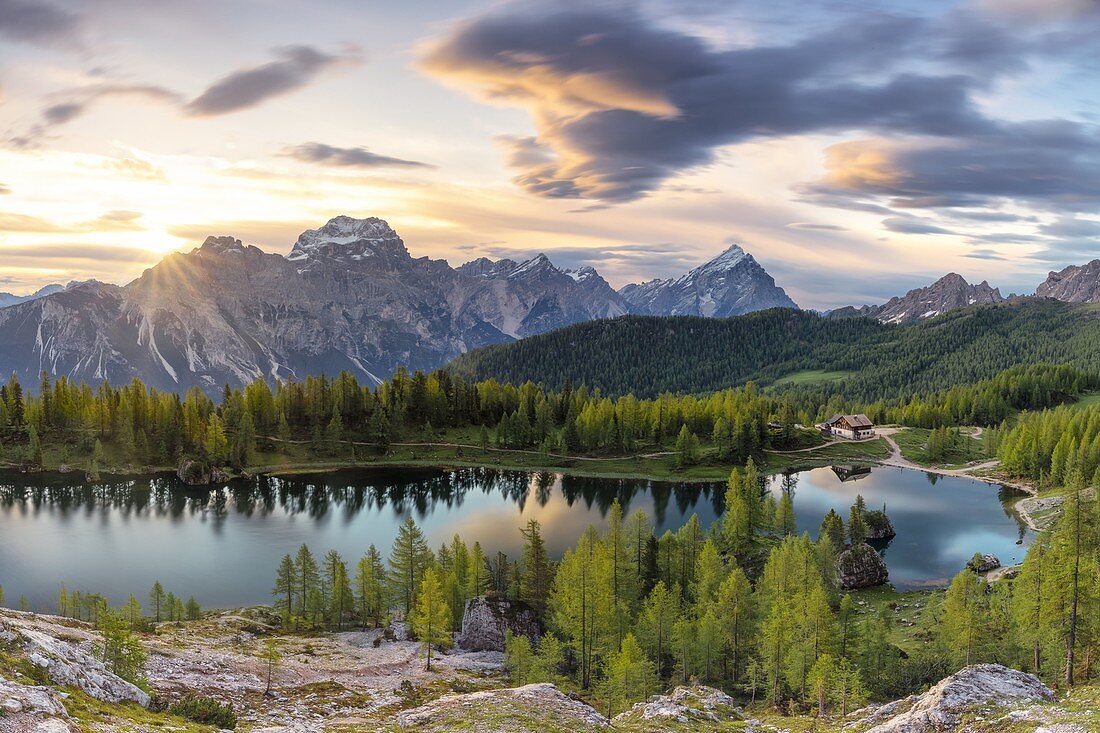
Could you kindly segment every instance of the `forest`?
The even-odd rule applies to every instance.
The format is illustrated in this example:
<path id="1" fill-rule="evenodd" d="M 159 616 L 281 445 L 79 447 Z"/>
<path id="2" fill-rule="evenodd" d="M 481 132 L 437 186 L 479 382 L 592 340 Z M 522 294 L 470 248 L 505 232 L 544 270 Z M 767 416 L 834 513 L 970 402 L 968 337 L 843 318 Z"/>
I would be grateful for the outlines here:
<path id="1" fill-rule="evenodd" d="M 988 379 L 1011 367 L 1041 363 L 1071 364 L 1088 371 L 1100 371 L 1100 323 L 1093 317 L 1096 307 L 1031 298 L 994 305 L 976 305 L 908 326 L 883 324 L 868 318 L 827 318 L 810 312 L 776 309 L 726 319 L 630 317 L 584 323 L 507 344 L 486 347 L 461 356 L 447 367 L 453 374 L 472 380 L 492 377 L 517 384 L 528 380 L 558 389 L 567 382 L 586 385 L 609 395 L 632 393 L 645 398 L 664 393 L 704 393 L 752 381 L 764 389 L 785 377 L 820 370 L 838 377 L 824 384 L 794 382 L 779 385 L 783 390 L 872 402 L 935 392 Z"/>
<path id="2" fill-rule="evenodd" d="M 96 478 L 105 469 L 175 468 L 187 461 L 239 471 L 255 466 L 260 457 L 294 446 L 304 449 L 309 460 L 351 462 L 384 455 L 397 440 L 438 440 L 449 430 L 464 429 L 477 446 L 529 450 L 548 455 L 630 455 L 642 450 L 665 450 L 679 467 L 707 460 L 719 466 L 739 465 L 769 449 L 797 448 L 817 434 L 795 426 L 809 426 L 837 412 L 865 412 L 877 422 L 935 428 L 964 424 L 996 427 L 1020 411 L 1055 407 L 1100 386 L 1100 376 L 1071 366 L 1035 365 L 1010 369 L 984 381 L 943 391 L 865 403 L 808 392 L 762 393 L 752 384 L 703 395 L 664 394 L 647 400 L 628 395 L 610 398 L 584 385 L 551 390 L 530 382 L 518 386 L 487 380 L 471 384 L 443 369 L 432 374 L 399 372 L 376 388 L 358 383 L 349 373 L 273 384 L 258 379 L 240 390 L 226 387 L 217 403 L 195 388 L 182 395 L 150 389 L 137 380 L 122 386 L 81 384 L 44 375 L 32 395 L 13 377 L 0 387 L 0 460 L 25 468 L 66 466 L 83 469 Z"/>
<path id="3" fill-rule="evenodd" d="M 457 536 L 433 552 L 411 517 L 404 522 L 387 556 L 372 544 L 353 565 L 332 550 L 318 560 L 307 545 L 282 558 L 271 591 L 287 630 L 303 632 L 363 625 L 377 627 L 403 618 L 423 643 L 430 668 L 432 647 L 447 648 L 460 628 L 467 600 L 484 595 L 507 600 L 534 613 L 545 632 L 540 637 L 508 636 L 505 662 L 514 685 L 547 681 L 577 690 L 611 714 L 670 686 L 695 680 L 726 690 L 747 702 L 764 700 L 783 711 L 841 715 L 867 702 L 907 695 L 968 664 L 990 661 L 1036 673 L 1058 687 L 1086 682 L 1097 675 L 1095 657 L 1100 641 L 1100 503 L 1086 498 L 1081 470 L 1072 467 L 1066 479 L 1070 500 L 1056 528 L 1037 537 L 1016 577 L 991 582 L 969 568 L 961 569 L 946 590 L 931 592 L 905 648 L 896 643 L 897 602 L 869 603 L 840 589 L 836 558 L 850 548 L 864 548 L 870 514 L 858 497 L 846 521 L 833 511 L 823 518 L 818 537 L 797 536 L 789 492 L 774 500 L 751 461 L 730 474 L 723 517 L 705 530 L 694 515 L 681 529 L 657 535 L 643 510 L 625 516 L 616 500 L 604 531 L 589 527 L 559 561 L 549 557 L 536 519 L 519 528 L 525 542 L 520 557 L 512 558 Z"/>

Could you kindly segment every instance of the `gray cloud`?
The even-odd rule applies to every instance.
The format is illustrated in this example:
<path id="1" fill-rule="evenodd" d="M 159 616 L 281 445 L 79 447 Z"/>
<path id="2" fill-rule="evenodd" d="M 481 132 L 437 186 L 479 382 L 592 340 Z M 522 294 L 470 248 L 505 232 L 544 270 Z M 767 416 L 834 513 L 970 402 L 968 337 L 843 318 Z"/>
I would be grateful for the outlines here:
<path id="1" fill-rule="evenodd" d="M 986 248 L 976 248 L 965 254 L 963 256 L 970 258 L 997 261 L 1007 260 L 1008 259 L 998 253 L 994 250 Z"/>
<path id="2" fill-rule="evenodd" d="M 978 134 L 996 129 L 972 104 L 972 92 L 988 84 L 992 76 L 928 75 L 900 66 L 907 52 L 926 47 L 932 33 L 921 19 L 870 14 L 791 44 L 715 51 L 693 36 L 657 28 L 626 7 L 620 9 L 527 13 L 515 9 L 493 13 L 462 25 L 428 51 L 422 64 L 430 72 L 496 100 L 531 108 L 539 130 L 536 137 L 505 140 L 518 185 L 540 196 L 625 201 L 641 197 L 678 172 L 712 162 L 714 148 L 756 138 L 853 129 L 876 129 L 927 135 Z M 939 48 L 933 56 L 944 61 L 967 54 L 971 68 L 1003 57 L 1006 40 L 998 37 L 983 48 L 969 48 L 961 40 L 951 48 Z"/>
<path id="3" fill-rule="evenodd" d="M 112 97 L 130 97 L 177 105 L 182 102 L 181 95 L 158 85 L 141 84 L 105 83 L 84 87 L 64 94 L 64 100 L 47 106 L 42 112 L 39 120 L 24 133 L 9 139 L 9 144 L 18 149 L 28 149 L 38 147 L 45 139 L 49 138 L 54 129 L 70 122 L 86 113 L 91 106 L 100 100 Z"/>
<path id="4" fill-rule="evenodd" d="M 80 16 L 67 10 L 48 3 L 35 0 L 0 0 L 0 36 L 16 41 L 41 45 L 77 45 L 82 22 Z"/>
<path id="5" fill-rule="evenodd" d="M 0 183 L 0 195 L 10 194 L 12 189 L 6 185 Z"/>
<path id="6" fill-rule="evenodd" d="M 882 223 L 885 229 L 898 233 L 911 234 L 953 234 L 954 232 L 938 226 L 924 219 L 916 217 L 912 217 L 898 216 L 885 219 Z"/>
<path id="7" fill-rule="evenodd" d="M 846 231 L 846 228 L 838 225 L 813 223 L 809 222 L 792 222 L 785 225 L 788 228 L 793 229 L 817 231 Z"/>
<path id="8" fill-rule="evenodd" d="M 801 189 L 812 201 L 828 204 L 844 198 L 863 204 L 932 209 L 983 206 L 996 208 L 1002 201 L 1026 202 L 1041 208 L 1072 211 L 1095 210 L 1100 203 L 1100 127 L 1067 120 L 1048 120 L 1018 123 L 1003 123 L 979 134 L 961 135 L 951 140 L 910 143 L 882 140 L 855 141 L 832 146 L 827 157 L 829 171 L 824 180 Z"/>
<path id="9" fill-rule="evenodd" d="M 43 259 L 69 261 L 74 260 L 123 262 L 124 263 L 147 263 L 160 258 L 156 253 L 145 248 L 74 243 L 62 244 L 7 245 L 0 247 L 0 261 L 11 260 L 25 260 L 34 261 Z"/>
<path id="10" fill-rule="evenodd" d="M 336 147 L 317 142 L 310 142 L 286 148 L 283 154 L 303 162 L 352 167 L 389 167 L 430 168 L 435 167 L 426 163 L 398 158 L 374 153 L 363 147 L 350 148 Z"/>
<path id="11" fill-rule="evenodd" d="M 253 107 L 267 100 L 293 91 L 305 86 L 324 70 L 341 63 L 358 61 L 359 56 L 355 51 L 339 55 L 329 55 L 308 46 L 287 46 L 275 50 L 278 60 L 259 66 L 236 71 L 212 84 L 201 94 L 186 105 L 184 109 L 187 114 L 195 116 L 214 116 L 234 112 Z"/>
<path id="12" fill-rule="evenodd" d="M 123 231 L 144 229 L 139 220 L 142 215 L 137 212 L 121 210 L 107 211 L 96 219 L 70 224 L 59 224 L 39 217 L 13 212 L 0 212 L 0 231 L 38 233 L 77 233 L 103 231 Z"/>
<path id="13" fill-rule="evenodd" d="M 326 69 L 342 64 L 360 62 L 360 54 L 353 48 L 339 54 L 327 54 L 307 46 L 291 46 L 274 49 L 278 60 L 259 66 L 234 72 L 209 86 L 202 94 L 188 102 L 182 94 L 157 84 L 101 83 L 76 89 L 54 96 L 61 101 L 53 102 L 42 111 L 39 119 L 24 133 L 9 138 L 8 143 L 19 150 L 36 148 L 49 138 L 54 129 L 82 116 L 98 101 L 112 97 L 132 97 L 170 104 L 189 116 L 206 117 L 232 113 L 253 107 L 273 98 L 306 86 Z"/>

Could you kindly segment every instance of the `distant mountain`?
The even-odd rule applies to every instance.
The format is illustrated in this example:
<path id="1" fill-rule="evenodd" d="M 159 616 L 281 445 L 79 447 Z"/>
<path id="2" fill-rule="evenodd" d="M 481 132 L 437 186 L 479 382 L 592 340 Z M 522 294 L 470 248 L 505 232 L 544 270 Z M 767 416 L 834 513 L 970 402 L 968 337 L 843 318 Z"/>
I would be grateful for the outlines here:
<path id="1" fill-rule="evenodd" d="M 908 291 L 905 295 L 892 298 L 884 304 L 876 306 L 851 306 L 834 310 L 829 313 L 830 318 L 856 317 L 860 316 L 872 318 L 884 323 L 908 324 L 941 315 L 960 308 L 982 303 L 999 303 L 1005 300 L 997 288 L 993 288 L 985 281 L 975 285 L 969 284 L 961 275 L 950 273 L 928 286 Z"/>
<path id="2" fill-rule="evenodd" d="M 336 217 L 320 228 L 303 232 L 287 256 L 268 253 L 230 237 L 211 237 L 189 253 L 173 253 L 126 286 L 86 283 L 0 309 L 0 373 L 16 372 L 25 383 L 35 384 L 40 370 L 90 381 L 106 379 L 119 384 L 137 375 L 157 388 L 179 391 L 195 385 L 214 393 L 223 383 L 240 384 L 257 378 L 286 379 L 348 370 L 369 381 L 387 377 L 399 366 L 431 370 L 470 348 L 507 341 L 590 319 L 619 316 L 628 311 L 621 297 L 591 268 L 571 273 L 557 268 L 543 255 L 521 263 L 477 261 L 456 269 L 443 260 L 411 257 L 399 235 L 383 220 Z"/>
<path id="3" fill-rule="evenodd" d="M 737 245 L 733 245 L 717 257 L 675 279 L 657 280 L 624 286 L 619 292 L 632 313 L 651 315 L 689 315 L 711 317 L 727 317 L 775 307 L 792 308 L 798 307 L 754 258 Z"/>
<path id="4" fill-rule="evenodd" d="M 29 295 L 16 295 L 6 292 L 0 292 L 0 308 L 9 306 L 43 297 L 64 290 L 66 287 L 59 284 L 50 284 Z"/>
<path id="5" fill-rule="evenodd" d="M 1058 272 L 1050 272 L 1044 282 L 1039 285 L 1036 291 L 1036 296 L 1053 298 L 1067 302 L 1080 302 L 1093 303 L 1100 302 L 1100 260 L 1094 260 L 1084 265 L 1078 266 L 1069 266 Z"/>

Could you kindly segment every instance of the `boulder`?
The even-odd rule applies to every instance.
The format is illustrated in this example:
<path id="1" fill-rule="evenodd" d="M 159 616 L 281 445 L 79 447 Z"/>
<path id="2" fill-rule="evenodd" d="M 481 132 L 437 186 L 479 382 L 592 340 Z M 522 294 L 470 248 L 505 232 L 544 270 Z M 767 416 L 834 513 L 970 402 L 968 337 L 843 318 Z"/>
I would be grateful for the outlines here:
<path id="1" fill-rule="evenodd" d="M 212 466 L 204 462 L 185 458 L 181 462 L 176 473 L 177 477 L 182 483 L 192 486 L 204 486 L 227 481 L 232 476 L 224 469 L 217 466 Z"/>
<path id="2" fill-rule="evenodd" d="M 864 543 L 860 543 L 849 547 L 840 553 L 837 561 L 840 586 L 844 589 L 849 590 L 871 587 L 883 584 L 888 581 L 888 569 L 884 561 L 875 549 Z"/>
<path id="3" fill-rule="evenodd" d="M 563 693 L 552 684 L 542 683 L 513 688 L 445 696 L 421 706 L 399 713 L 395 719 L 400 729 L 414 729 L 423 733 L 449 733 L 456 730 L 491 731 L 495 733 L 557 730 L 575 733 L 595 733 L 610 730 L 609 721 L 592 707 Z"/>
<path id="4" fill-rule="evenodd" d="M 869 729 L 866 733 L 926 733 L 953 729 L 960 721 L 965 712 L 978 706 L 1044 702 L 1054 700 L 1054 693 L 1035 676 L 995 664 L 971 665 L 942 680 L 925 693 L 891 705 L 891 713 L 899 711 L 887 720 Z M 882 714 L 871 715 L 871 720 L 882 720 Z"/>
<path id="5" fill-rule="evenodd" d="M 24 640 L 24 650 L 32 663 L 44 669 L 52 682 L 62 686 L 76 687 L 93 697 L 104 702 L 115 703 L 131 701 L 148 708 L 150 696 L 135 685 L 110 672 L 101 661 L 78 647 L 39 631 L 21 627 L 18 631 Z"/>
<path id="6" fill-rule="evenodd" d="M 866 527 L 867 539 L 876 540 L 888 540 L 896 537 L 896 532 L 887 514 L 882 510 L 869 510 L 864 512 L 863 516 Z"/>
<path id="7" fill-rule="evenodd" d="M 983 554 L 977 553 L 967 564 L 967 568 L 977 573 L 985 573 L 1001 567 L 1001 563 L 998 557 L 992 554 Z"/>
<path id="8" fill-rule="evenodd" d="M 503 652 L 505 648 L 505 633 L 510 630 L 512 634 L 526 636 L 535 642 L 540 634 L 539 623 L 533 610 L 525 604 L 491 597 L 479 597 L 470 599 L 465 606 L 461 630 L 456 642 L 458 648 L 468 651 L 494 651 Z"/>
<path id="9" fill-rule="evenodd" d="M 644 729 L 662 729 L 673 723 L 698 725 L 701 730 L 709 729 L 708 724 L 719 724 L 742 720 L 742 710 L 731 697 L 716 689 L 702 685 L 690 687 L 677 687 L 671 694 L 652 696 L 645 702 L 635 704 L 628 710 L 614 717 L 611 721 L 615 727 L 639 726 Z"/>
<path id="10" fill-rule="evenodd" d="M 47 687 L 23 685 L 0 677 L 0 733 L 18 733 L 33 731 L 37 733 L 79 733 L 80 728 L 69 716 L 57 692 Z"/>

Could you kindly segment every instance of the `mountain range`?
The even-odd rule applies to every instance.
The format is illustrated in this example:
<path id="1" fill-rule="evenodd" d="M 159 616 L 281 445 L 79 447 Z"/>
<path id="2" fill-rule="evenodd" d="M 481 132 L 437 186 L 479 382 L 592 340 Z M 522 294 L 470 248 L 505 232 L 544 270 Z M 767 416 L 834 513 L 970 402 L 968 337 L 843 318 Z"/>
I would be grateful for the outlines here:
<path id="1" fill-rule="evenodd" d="M 91 282 L 52 288 L 0 309 L 0 373 L 16 373 L 24 383 L 34 384 L 41 371 L 82 380 L 124 382 L 135 376 L 160 389 L 179 391 L 195 385 L 209 392 L 258 378 L 288 379 L 347 370 L 369 381 L 387 377 L 398 367 L 434 369 L 467 350 L 538 334 L 575 323 L 636 312 L 729 315 L 776 306 L 797 307 L 753 258 L 736 246 L 683 277 L 615 291 L 593 268 L 559 269 L 543 254 L 525 261 L 478 259 L 453 269 L 446 261 L 412 256 L 397 233 L 382 219 L 340 217 L 302 233 L 287 256 L 265 252 L 231 237 L 212 237 L 188 253 L 173 253 L 125 286 Z"/>
<path id="2" fill-rule="evenodd" d="M 521 339 L 574 324 L 629 315 L 729 317 L 772 308 L 799 308 L 754 258 L 737 245 L 679 277 L 613 288 L 594 268 L 561 269 L 542 253 L 526 261 L 477 259 L 454 268 L 445 261 L 412 256 L 398 234 L 382 219 L 338 216 L 321 227 L 301 233 L 287 256 L 267 252 L 228 236 L 211 237 L 190 252 L 173 253 L 124 286 L 91 281 L 49 286 L 29 296 L 0 295 L 0 373 L 14 373 L 31 385 L 42 371 L 79 380 L 123 383 L 136 376 L 159 389 L 181 391 L 196 385 L 207 392 L 259 378 L 291 379 L 346 370 L 367 381 L 380 381 L 399 367 L 432 370 L 471 350 Z M 880 305 L 840 308 L 828 314 L 832 318 L 864 316 L 885 323 L 910 324 L 976 303 L 1002 303 L 1001 293 L 984 282 L 974 286 L 953 272 L 927 287 L 915 289 Z M 1100 260 L 1050 274 L 1036 294 L 1072 302 L 1100 302 Z"/>

